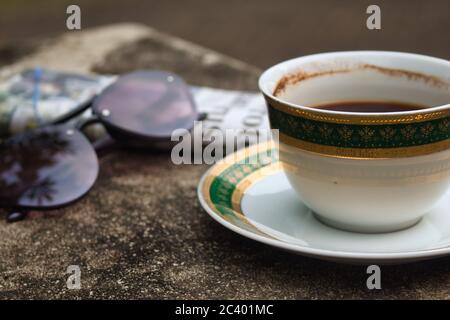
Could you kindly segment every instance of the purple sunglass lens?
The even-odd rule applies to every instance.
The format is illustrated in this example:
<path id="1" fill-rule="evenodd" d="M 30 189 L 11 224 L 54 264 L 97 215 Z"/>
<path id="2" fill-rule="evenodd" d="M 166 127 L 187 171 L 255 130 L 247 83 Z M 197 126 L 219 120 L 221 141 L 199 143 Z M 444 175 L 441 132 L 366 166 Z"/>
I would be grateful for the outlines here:
<path id="1" fill-rule="evenodd" d="M 188 86 L 181 78 L 171 73 L 158 71 L 139 71 L 124 76 L 105 90 L 95 102 L 93 108 L 95 113 L 100 116 L 105 124 L 110 127 L 151 139 L 156 138 L 170 138 L 173 131 L 180 128 L 189 130 L 193 127 L 194 121 L 198 119 L 198 114 Z"/>
<path id="2" fill-rule="evenodd" d="M 98 172 L 98 162 L 96 154 L 90 143 L 79 131 L 70 129 L 66 126 L 53 126 L 39 129 L 12 137 L 0 144 L 0 208 L 49 209 L 61 207 L 79 199 L 90 190 L 96 180 Z"/>

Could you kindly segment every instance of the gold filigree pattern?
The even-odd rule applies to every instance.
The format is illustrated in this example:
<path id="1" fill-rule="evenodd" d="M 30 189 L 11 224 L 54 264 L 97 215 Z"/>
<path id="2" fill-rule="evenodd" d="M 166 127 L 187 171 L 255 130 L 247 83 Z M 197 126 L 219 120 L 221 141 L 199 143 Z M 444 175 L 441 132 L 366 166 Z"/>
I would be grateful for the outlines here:
<path id="1" fill-rule="evenodd" d="M 323 138 L 327 138 L 331 136 L 334 130 L 333 129 L 333 128 L 326 124 L 323 124 L 319 126 L 318 129 L 320 133 Z"/>
<path id="2" fill-rule="evenodd" d="M 415 133 L 416 133 L 417 129 L 417 128 L 411 125 L 408 125 L 400 130 L 401 134 L 403 135 L 405 139 L 410 140 L 413 138 Z"/>
<path id="3" fill-rule="evenodd" d="M 351 139 L 353 132 L 354 131 L 350 129 L 346 126 L 342 126 L 344 127 L 338 129 L 338 132 L 341 138 L 345 141 L 349 141 Z"/>
<path id="4" fill-rule="evenodd" d="M 446 119 L 444 119 L 439 125 L 439 130 L 442 132 L 448 132 L 450 129 L 450 120 Z"/>
<path id="5" fill-rule="evenodd" d="M 385 127 L 387 128 L 380 129 L 379 134 L 380 132 L 380 136 L 385 140 L 388 141 L 393 138 L 396 132 L 393 128 L 389 127 Z"/>
<path id="6" fill-rule="evenodd" d="M 375 134 L 375 130 L 371 128 L 366 126 L 367 127 L 363 127 L 359 132 L 359 134 L 362 140 L 366 142 L 370 141 L 374 135 Z"/>
<path id="7" fill-rule="evenodd" d="M 428 123 L 427 123 L 422 126 L 421 126 L 420 130 L 425 137 L 430 136 L 428 135 L 432 134 L 433 130 L 434 130 L 434 126 L 432 124 Z"/>
<path id="8" fill-rule="evenodd" d="M 280 136 L 289 137 L 294 141 L 298 140 L 297 145 L 303 145 L 307 147 L 306 151 L 327 150 L 327 155 L 361 158 L 400 157 L 423 155 L 445 150 L 450 138 L 450 116 L 446 118 L 431 119 L 427 114 L 413 114 L 416 120 L 420 118 L 420 122 L 389 124 L 370 124 L 365 121 L 357 124 L 345 124 L 313 120 L 279 110 L 268 104 L 271 127 L 279 130 Z M 295 126 L 288 125 L 295 122 Z"/>
<path id="9" fill-rule="evenodd" d="M 311 135 L 313 132 L 315 128 L 315 127 L 312 123 L 308 121 L 305 121 L 301 123 L 301 125 L 304 131 L 305 131 L 307 135 Z"/>

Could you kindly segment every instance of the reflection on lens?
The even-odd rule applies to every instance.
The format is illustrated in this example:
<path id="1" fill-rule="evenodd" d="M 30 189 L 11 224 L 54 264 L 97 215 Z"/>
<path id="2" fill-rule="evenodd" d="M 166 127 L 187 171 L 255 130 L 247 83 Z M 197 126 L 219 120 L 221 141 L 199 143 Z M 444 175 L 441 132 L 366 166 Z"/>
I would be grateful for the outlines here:
<path id="1" fill-rule="evenodd" d="M 169 138 L 175 129 L 191 129 L 194 122 L 199 117 L 188 87 L 182 79 L 171 73 L 156 71 L 139 71 L 124 76 L 105 90 L 101 96 L 94 103 L 94 112 L 101 117 L 110 126 L 121 129 L 127 132 L 152 138 L 156 137 Z"/>
<path id="2" fill-rule="evenodd" d="M 98 162 L 95 152 L 89 142 L 80 132 L 69 129 L 65 126 L 53 126 L 18 135 L 11 138 L 0 144 L 0 207 L 5 208 L 49 209 L 64 206 L 80 198 L 91 188 L 95 181 L 98 173 Z"/>

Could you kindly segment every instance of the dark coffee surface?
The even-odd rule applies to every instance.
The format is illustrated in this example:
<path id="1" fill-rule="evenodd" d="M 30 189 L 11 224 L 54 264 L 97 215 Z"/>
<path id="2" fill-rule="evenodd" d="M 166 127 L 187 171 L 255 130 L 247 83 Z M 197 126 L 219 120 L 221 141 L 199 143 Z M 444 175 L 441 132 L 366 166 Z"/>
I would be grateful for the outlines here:
<path id="1" fill-rule="evenodd" d="M 392 112 L 411 111 L 425 108 L 420 106 L 406 103 L 395 102 L 359 101 L 349 101 L 347 102 L 341 102 L 331 103 L 315 106 L 314 107 L 319 109 L 335 111 L 358 112 L 370 113 L 381 112 Z"/>

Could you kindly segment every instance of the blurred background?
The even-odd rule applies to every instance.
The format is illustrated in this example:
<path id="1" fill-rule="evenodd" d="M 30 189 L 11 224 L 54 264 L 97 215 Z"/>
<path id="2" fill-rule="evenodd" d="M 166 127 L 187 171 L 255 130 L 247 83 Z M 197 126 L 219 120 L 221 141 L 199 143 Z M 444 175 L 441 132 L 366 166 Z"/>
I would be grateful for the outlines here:
<path id="1" fill-rule="evenodd" d="M 397 0 L 393 1 L 339 0 L 181 0 L 30 0 L 0 0 L 0 65 L 9 63 L 29 50 L 29 43 L 46 37 L 68 32 L 65 27 L 66 7 L 70 4 L 78 4 L 82 10 L 82 29 L 119 22 L 138 22 L 208 47 L 263 68 L 282 60 L 306 54 L 326 51 L 364 49 L 395 50 L 421 53 L 450 59 L 450 0 Z M 382 29 L 371 31 L 366 28 L 366 8 L 371 4 L 380 5 L 382 12 Z"/>

